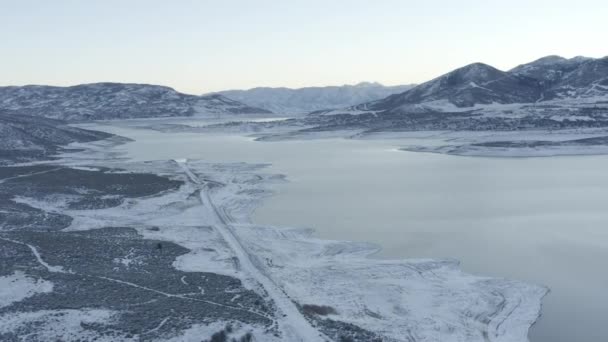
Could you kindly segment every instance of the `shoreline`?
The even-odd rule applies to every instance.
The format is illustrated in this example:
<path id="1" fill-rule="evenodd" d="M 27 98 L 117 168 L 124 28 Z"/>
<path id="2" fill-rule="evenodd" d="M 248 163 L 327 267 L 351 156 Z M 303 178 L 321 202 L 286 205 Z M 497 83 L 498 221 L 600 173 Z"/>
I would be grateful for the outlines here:
<path id="1" fill-rule="evenodd" d="M 400 264 L 406 262 L 417 264 L 420 263 L 431 262 L 436 264 L 439 263 L 435 260 L 428 260 L 384 260 L 372 259 L 362 263 L 368 263 L 372 261 L 381 265 L 389 265 L 393 266 L 396 264 Z M 344 244 L 348 245 L 351 244 L 351 250 L 353 243 L 339 242 L 332 241 L 330 242 L 317 239 L 311 239 L 314 240 L 319 240 L 315 242 L 322 244 L 332 243 L 342 244 L 340 248 L 344 248 Z M 248 225 L 257 226 L 251 222 L 251 218 L 249 215 L 248 219 L 243 220 L 243 222 L 250 222 L 248 223 L 241 223 L 245 225 L 250 224 Z M 349 257 L 358 256 L 360 257 L 362 251 L 358 245 L 359 250 L 349 256 Z M 537 314 L 534 320 L 530 322 L 529 326 L 532 326 L 537 320 L 541 315 Z M 301 236 L 298 238 L 306 240 L 310 243 L 310 236 L 305 236 L 303 237 Z M 251 204 L 260 202 L 263 198 L 256 198 Z M 246 212 L 250 213 L 254 210 L 255 204 L 254 207 L 247 208 Z M 548 293 L 545 288 L 545 291 L 538 300 L 541 301 L 544 296 Z M 346 259 L 345 256 L 348 256 L 348 254 L 344 255 L 340 255 L 338 259 Z M 296 233 L 292 231 L 291 234 L 295 234 L 297 235 L 303 232 Z M 491 278 L 478 277 L 481 279 L 489 279 Z M 363 254 L 365 255 L 369 254 L 369 250 Z M 439 266 L 438 268 L 445 267 L 445 263 L 443 266 Z M 259 246 L 253 246 L 253 248 L 259 248 Z M 448 268 L 453 268 L 453 266 L 449 266 Z M 260 230 L 259 226 L 256 230 Z M 267 227 L 261 229 L 269 229 Z M 264 252 L 268 253 L 268 251 L 260 251 Z M 361 258 L 358 262 L 362 262 Z M 335 260 L 330 262 L 336 262 Z M 282 233 L 287 233 L 286 231 Z M 325 261 L 328 262 L 328 260 Z"/>

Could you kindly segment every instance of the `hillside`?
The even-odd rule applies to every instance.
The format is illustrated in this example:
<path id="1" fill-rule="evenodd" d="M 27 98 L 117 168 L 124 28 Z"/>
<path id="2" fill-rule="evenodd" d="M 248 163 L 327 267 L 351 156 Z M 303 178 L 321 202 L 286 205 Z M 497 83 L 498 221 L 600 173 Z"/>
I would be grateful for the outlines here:
<path id="1" fill-rule="evenodd" d="M 50 118 L 74 121 L 116 119 L 205 115 L 238 114 L 270 114 L 267 110 L 248 106 L 220 95 L 198 96 L 180 93 L 169 87 L 155 85 L 114 83 L 95 83 L 66 87 L 44 86 L 34 85 L 18 87 L 13 86 L 5 87 L 0 87 L 0 112 L 38 116 Z"/>
<path id="2" fill-rule="evenodd" d="M 608 99 L 608 57 L 596 59 L 584 57 L 578 57 L 567 59 L 557 56 L 549 56 L 524 64 L 508 71 L 502 71 L 482 63 L 474 63 L 457 69 L 399 94 L 392 95 L 380 100 L 369 102 L 339 110 L 325 111 L 321 114 L 332 114 L 378 112 L 407 113 L 426 112 L 455 112 L 486 109 L 493 112 L 502 105 L 548 105 L 573 106 L 605 103 Z M 507 110 L 513 110 L 512 106 Z"/>

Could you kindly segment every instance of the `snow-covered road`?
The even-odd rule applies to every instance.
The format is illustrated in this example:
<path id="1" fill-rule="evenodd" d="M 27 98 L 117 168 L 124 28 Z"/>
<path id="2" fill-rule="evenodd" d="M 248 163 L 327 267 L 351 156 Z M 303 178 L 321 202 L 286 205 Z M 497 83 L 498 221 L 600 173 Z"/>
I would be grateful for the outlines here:
<path id="1" fill-rule="evenodd" d="M 308 320 L 304 317 L 295 304 L 287 295 L 282 288 L 275 283 L 267 274 L 262 266 L 250 255 L 237 236 L 231 226 L 233 219 L 215 206 L 209 194 L 206 181 L 202 181 L 189 169 L 187 160 L 180 159 L 175 161 L 185 172 L 189 180 L 201 187 L 200 196 L 203 206 L 207 211 L 210 222 L 213 221 L 215 228 L 237 257 L 242 272 L 262 287 L 268 296 L 277 307 L 277 321 L 283 340 L 296 342 L 300 341 L 305 342 L 328 341 L 331 340 L 312 326 Z"/>

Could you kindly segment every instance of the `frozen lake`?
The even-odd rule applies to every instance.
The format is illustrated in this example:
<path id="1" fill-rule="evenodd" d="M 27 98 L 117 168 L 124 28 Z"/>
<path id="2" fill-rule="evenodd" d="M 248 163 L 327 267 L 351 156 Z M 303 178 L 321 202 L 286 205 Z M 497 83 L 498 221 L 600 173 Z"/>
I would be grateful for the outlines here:
<path id="1" fill-rule="evenodd" d="M 192 158 L 216 162 L 272 162 L 269 172 L 286 174 L 290 182 L 280 185 L 275 196 L 268 199 L 255 215 L 255 222 L 274 225 L 314 227 L 321 238 L 374 242 L 382 247 L 381 257 L 402 258 L 416 257 L 455 258 L 462 262 L 462 268 L 471 273 L 516 279 L 549 286 L 552 292 L 544 299 L 543 316 L 529 334 L 532 342 L 598 342 L 608 337 L 605 321 L 608 314 L 608 273 L 604 264 L 608 257 L 608 156 L 584 156 L 533 158 L 494 158 L 466 157 L 394 151 L 401 143 L 395 140 L 374 140 L 360 141 L 329 139 L 309 141 L 255 142 L 249 138 L 234 134 L 164 133 L 121 125 L 85 126 L 129 137 L 136 141 L 118 147 L 137 160 Z M 130 120 L 129 125 L 141 124 Z"/>

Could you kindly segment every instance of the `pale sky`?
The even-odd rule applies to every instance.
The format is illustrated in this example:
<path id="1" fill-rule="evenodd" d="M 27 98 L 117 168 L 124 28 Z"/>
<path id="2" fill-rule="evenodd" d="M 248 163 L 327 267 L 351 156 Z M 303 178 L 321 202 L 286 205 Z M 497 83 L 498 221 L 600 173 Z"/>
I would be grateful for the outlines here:
<path id="1" fill-rule="evenodd" d="M 179 1 L 163 0 L 92 0 L 86 1 L 48 0 L 0 0 L 0 85 L 48 84 L 67 85 L 105 81 L 163 84 L 184 92 L 197 94 L 212 91 L 268 86 L 296 87 L 350 84 L 365 81 L 376 81 L 388 85 L 423 82 L 458 67 L 474 62 L 483 62 L 505 70 L 546 55 L 602 57 L 608 55 L 608 0 L 503 1 L 475 0 L 368 0 L 250 0 Z"/>

